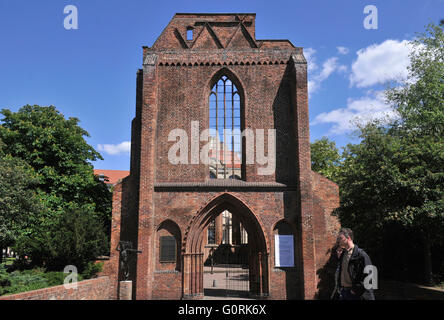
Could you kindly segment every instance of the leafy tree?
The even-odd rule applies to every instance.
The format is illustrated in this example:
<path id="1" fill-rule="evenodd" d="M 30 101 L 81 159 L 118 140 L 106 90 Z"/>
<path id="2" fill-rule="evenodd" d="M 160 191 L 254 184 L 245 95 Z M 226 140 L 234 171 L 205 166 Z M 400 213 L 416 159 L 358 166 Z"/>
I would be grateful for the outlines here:
<path id="1" fill-rule="evenodd" d="M 343 226 L 351 227 L 355 233 L 357 243 L 366 249 L 372 258 L 372 262 L 380 267 L 384 262 L 381 254 L 384 248 L 383 241 L 384 231 L 388 222 L 386 217 L 400 205 L 399 196 L 403 194 L 399 189 L 397 164 L 393 162 L 399 142 L 389 135 L 386 128 L 374 124 L 361 128 L 361 143 L 354 145 L 348 144 L 343 153 L 344 158 L 338 180 L 340 188 L 340 206 L 337 213 Z"/>
<path id="2" fill-rule="evenodd" d="M 35 192 L 33 189 L 39 180 L 33 169 L 22 160 L 8 156 L 2 156 L 0 155 L 0 250 L 14 244 L 21 230 L 27 226 L 29 214 L 39 212 L 41 209 Z M 0 263 L 2 258 L 0 255 Z"/>
<path id="3" fill-rule="evenodd" d="M 45 244 L 45 248 L 33 248 L 34 250 L 40 250 L 40 255 L 45 263 L 45 267 L 49 270 L 58 270 L 62 269 L 67 265 L 73 265 L 77 267 L 79 272 L 83 272 L 89 262 L 95 260 L 107 247 L 107 240 L 101 224 L 94 216 L 87 214 L 80 208 L 75 210 L 68 210 L 64 212 L 59 216 L 57 221 L 51 226 L 49 232 L 42 232 L 39 236 L 43 238 Z M 26 243 L 33 243 L 31 238 Z M 40 241 L 34 244 L 39 245 Z"/>
<path id="4" fill-rule="evenodd" d="M 441 26 L 429 25 L 424 34 L 413 42 L 414 49 L 410 55 L 411 65 L 409 68 L 410 73 L 408 79 L 403 86 L 390 89 L 387 93 L 388 100 L 392 103 L 401 118 L 393 124 L 394 130 L 407 137 L 413 138 L 420 137 L 434 139 L 444 137 L 444 30 L 443 32 L 444 25 Z"/>
<path id="5" fill-rule="evenodd" d="M 101 213 L 103 218 L 108 217 L 110 212 L 109 208 L 110 196 L 106 186 L 93 175 L 93 168 L 90 162 L 103 158 L 85 141 L 84 137 L 89 137 L 88 133 L 78 125 L 79 120 L 75 118 L 66 119 L 52 106 L 48 107 L 32 106 L 23 106 L 17 113 L 4 109 L 0 112 L 4 116 L 0 130 L 0 138 L 5 144 L 3 152 L 22 159 L 32 166 L 42 178 L 39 189 L 52 196 L 51 207 L 56 208 L 67 203 L 88 204 L 97 212 Z"/>
<path id="6" fill-rule="evenodd" d="M 105 184 L 94 175 L 91 162 L 101 158 L 100 154 L 87 144 L 84 138 L 90 135 L 78 125 L 79 121 L 76 117 L 67 119 L 53 106 L 47 107 L 25 105 L 17 113 L 4 109 L 0 112 L 4 116 L 0 128 L 0 139 L 4 142 L 3 149 L 4 154 L 21 159 L 27 163 L 33 168 L 39 179 L 35 189 L 40 205 L 45 209 L 38 213 L 28 215 L 28 224 L 21 230 L 15 245 L 25 254 L 29 255 L 35 264 L 50 263 L 51 256 L 47 253 L 56 252 L 47 249 L 47 240 L 53 238 L 54 227 L 60 223 L 60 217 L 70 212 L 81 210 L 84 215 L 101 223 L 103 230 L 109 231 L 111 210 L 111 194 Z M 101 237 L 98 233 L 97 240 Z"/>
<path id="7" fill-rule="evenodd" d="M 334 181 L 335 181 L 338 173 L 338 169 L 340 164 L 341 157 L 334 141 L 330 141 L 327 137 L 324 137 L 311 143 L 311 156 L 312 170 L 317 172 Z"/>
<path id="8" fill-rule="evenodd" d="M 413 42 L 414 49 L 411 54 L 410 78 L 401 86 L 390 89 L 386 92 L 387 99 L 400 117 L 388 125 L 375 122 L 360 128 L 361 144 L 347 146 L 339 180 L 341 191 L 341 206 L 338 211 L 342 223 L 352 227 L 361 235 L 367 235 L 360 239 L 371 248 L 382 248 L 384 234 L 389 226 L 398 225 L 409 231 L 419 235 L 423 246 L 424 279 L 426 283 L 432 283 L 432 266 L 431 247 L 443 244 L 444 216 L 444 58 L 444 36 L 442 26 L 429 25 L 425 33 Z"/>
<path id="9" fill-rule="evenodd" d="M 444 30 L 444 25 L 438 26 L 431 24 L 427 27 L 426 32 L 413 42 L 415 49 L 411 55 L 410 80 L 400 88 L 394 88 L 389 91 L 387 97 L 400 115 L 400 119 L 394 123 L 391 129 L 393 135 L 402 140 L 404 148 L 400 150 L 399 156 L 401 160 L 400 167 L 402 174 L 402 183 L 406 186 L 409 197 L 405 202 L 405 206 L 394 219 L 398 220 L 405 225 L 416 229 L 421 233 L 424 247 L 424 259 L 425 273 L 424 278 L 427 284 L 432 282 L 432 272 L 431 249 L 432 245 L 442 242 L 441 234 L 444 229 Z"/>

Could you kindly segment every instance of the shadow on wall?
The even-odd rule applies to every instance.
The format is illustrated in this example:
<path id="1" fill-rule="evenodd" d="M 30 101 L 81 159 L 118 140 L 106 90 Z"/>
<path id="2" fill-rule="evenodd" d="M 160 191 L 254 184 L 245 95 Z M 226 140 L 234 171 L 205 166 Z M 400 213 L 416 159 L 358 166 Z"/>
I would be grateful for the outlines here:
<path id="1" fill-rule="evenodd" d="M 297 232 L 294 230 L 297 230 L 295 224 L 289 222 L 285 220 L 280 220 L 275 226 L 273 230 L 273 236 L 280 235 L 289 235 L 293 236 L 294 257 L 294 267 L 275 267 L 276 270 L 280 270 L 285 272 L 286 294 L 286 299 L 291 300 L 297 300 L 302 298 L 303 294 L 303 287 L 301 279 L 302 275 L 301 276 L 302 265 L 297 261 L 302 261 L 301 256 L 301 247 L 296 244 L 300 243 L 296 237 Z M 286 198 L 284 195 L 284 199 Z"/>
<path id="2" fill-rule="evenodd" d="M 133 249 L 138 249 L 138 231 L 139 227 L 138 222 L 138 192 L 133 192 L 133 185 L 134 183 L 131 176 L 125 177 L 122 182 L 122 191 L 121 212 L 120 241 L 131 241 Z M 132 292 L 133 299 L 136 295 L 137 281 L 137 264 L 138 254 L 131 253 L 128 263 L 129 265 L 129 280 L 133 281 Z M 123 271 L 121 267 L 120 255 L 119 257 L 118 272 L 118 277 L 119 281 L 124 280 Z M 111 248 L 111 250 L 116 250 L 116 248 Z M 120 286 L 120 281 L 118 285 Z"/>
<path id="3" fill-rule="evenodd" d="M 317 270 L 317 274 L 319 281 L 317 287 L 318 291 L 316 295 L 316 299 L 323 300 L 330 300 L 333 291 L 335 287 L 335 274 L 337 267 L 338 262 L 338 258 L 336 254 L 336 250 L 337 246 L 335 245 L 326 252 L 327 255 L 329 255 L 329 258 L 323 267 Z"/>
<path id="4" fill-rule="evenodd" d="M 274 128 L 276 129 L 276 165 L 275 172 L 276 182 L 293 185 L 297 182 L 298 176 L 298 169 L 295 165 L 299 156 L 297 152 L 297 141 L 295 123 L 295 116 L 294 112 L 296 107 L 292 102 L 295 98 L 295 94 L 294 90 L 291 90 L 292 80 L 295 76 L 291 65 L 287 65 L 275 97 L 273 103 Z"/>
<path id="5" fill-rule="evenodd" d="M 234 246 L 227 244 L 220 244 L 213 252 L 213 261 L 214 265 L 235 264 L 243 264 L 248 265 L 248 253 L 249 253 L 247 244 L 237 245 L 239 246 Z M 210 254 L 206 260 L 205 259 L 204 266 L 211 266 L 211 256 Z"/>

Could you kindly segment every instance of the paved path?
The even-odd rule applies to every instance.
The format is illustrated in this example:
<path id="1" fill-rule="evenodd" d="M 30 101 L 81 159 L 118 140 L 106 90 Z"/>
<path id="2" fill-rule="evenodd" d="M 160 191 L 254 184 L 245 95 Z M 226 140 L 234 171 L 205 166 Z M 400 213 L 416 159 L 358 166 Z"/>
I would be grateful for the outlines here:
<path id="1" fill-rule="evenodd" d="M 213 273 L 211 273 L 211 267 L 204 267 L 204 300 L 254 300 L 248 297 L 249 287 L 248 270 L 240 268 L 235 268 L 213 267 Z"/>

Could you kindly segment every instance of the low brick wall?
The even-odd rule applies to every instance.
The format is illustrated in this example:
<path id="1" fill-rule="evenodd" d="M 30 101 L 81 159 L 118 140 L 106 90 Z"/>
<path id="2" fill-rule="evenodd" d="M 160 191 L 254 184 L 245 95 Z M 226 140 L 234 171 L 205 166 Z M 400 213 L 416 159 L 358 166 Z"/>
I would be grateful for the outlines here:
<path id="1" fill-rule="evenodd" d="M 111 300 L 113 297 L 113 288 L 109 277 L 106 276 L 83 281 L 77 283 L 77 289 L 66 289 L 63 285 L 41 289 L 21 293 L 0 297 L 0 300 Z"/>

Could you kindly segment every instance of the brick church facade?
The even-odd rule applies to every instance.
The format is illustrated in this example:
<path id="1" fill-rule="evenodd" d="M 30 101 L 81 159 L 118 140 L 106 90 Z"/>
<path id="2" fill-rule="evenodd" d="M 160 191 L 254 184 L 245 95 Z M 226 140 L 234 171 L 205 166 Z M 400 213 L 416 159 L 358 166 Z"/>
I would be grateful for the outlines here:
<path id="1" fill-rule="evenodd" d="M 137 72 L 136 113 L 132 123 L 130 175 L 114 186 L 111 249 L 111 256 L 106 268 L 116 284 L 123 279 L 118 248 L 120 241 L 131 241 L 133 248 L 142 251 L 129 256 L 129 278 L 133 283 L 133 299 L 200 299 L 205 297 L 208 272 L 209 251 L 225 250 L 233 255 L 241 251 L 246 260 L 240 269 L 246 271 L 247 292 L 251 297 L 273 299 L 314 299 L 318 288 L 318 271 L 325 265 L 340 225 L 330 212 L 339 205 L 338 185 L 311 170 L 307 81 L 307 65 L 302 48 L 296 47 L 288 40 L 256 40 L 255 35 L 255 14 L 176 14 L 152 46 L 143 48 L 143 68 Z M 227 128 L 244 130 L 249 129 L 257 135 L 263 130 L 265 137 L 264 150 L 259 150 L 255 140 L 222 138 L 210 147 L 210 162 L 200 161 L 193 154 L 208 143 L 201 139 L 193 140 L 193 130 L 201 132 L 212 127 L 218 133 Z M 293 236 L 293 266 L 277 266 L 276 236 Z M 246 161 L 246 154 L 252 147 L 253 154 L 276 152 L 274 170 L 261 175 L 264 163 Z M 179 150 L 186 161 L 171 163 L 172 148 L 178 140 L 171 132 L 176 129 L 187 135 L 188 148 Z M 220 267 L 232 268 L 222 254 L 219 259 Z M 269 139 L 271 130 L 275 131 L 275 140 Z"/>

